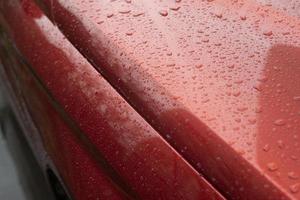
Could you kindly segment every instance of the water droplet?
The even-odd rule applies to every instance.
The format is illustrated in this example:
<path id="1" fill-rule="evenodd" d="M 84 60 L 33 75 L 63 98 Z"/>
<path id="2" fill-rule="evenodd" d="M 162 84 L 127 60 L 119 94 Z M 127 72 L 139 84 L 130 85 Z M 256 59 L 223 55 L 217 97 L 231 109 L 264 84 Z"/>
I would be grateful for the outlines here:
<path id="1" fill-rule="evenodd" d="M 168 56 L 172 56 L 172 52 L 167 52 L 166 56 L 167 55 Z"/>
<path id="2" fill-rule="evenodd" d="M 240 16 L 241 21 L 242 20 L 246 20 L 247 18 L 247 17 L 243 15 L 244 16 Z"/>
<path id="3" fill-rule="evenodd" d="M 114 14 L 113 13 L 109 13 L 108 15 L 107 13 L 107 18 L 110 18 L 114 16 Z"/>
<path id="4" fill-rule="evenodd" d="M 144 12 L 136 12 L 138 13 L 134 13 L 133 16 L 134 17 L 138 17 L 144 15 Z"/>
<path id="5" fill-rule="evenodd" d="M 290 35 L 290 32 L 286 31 L 281 34 L 285 35 Z"/>
<path id="6" fill-rule="evenodd" d="M 222 18 L 223 16 L 223 14 L 221 13 L 217 13 L 214 15 L 218 18 Z"/>
<path id="7" fill-rule="evenodd" d="M 254 124 L 256 124 L 256 119 L 254 118 L 250 118 L 249 117 L 248 122 L 253 125 Z"/>
<path id="8" fill-rule="evenodd" d="M 196 64 L 196 68 L 200 69 L 201 68 L 204 66 L 202 64 L 198 64 L 197 66 Z"/>
<path id="9" fill-rule="evenodd" d="M 122 14 L 128 14 L 132 11 L 130 10 L 120 10 L 119 13 Z"/>
<path id="10" fill-rule="evenodd" d="M 300 101 L 300 96 L 296 96 L 292 98 L 294 99 L 292 100 L 296 101 Z"/>
<path id="11" fill-rule="evenodd" d="M 270 147 L 267 143 L 263 148 L 264 151 L 267 152 L 270 150 Z"/>
<path id="12" fill-rule="evenodd" d="M 299 176 L 294 172 L 288 172 L 288 177 L 291 179 L 295 180 L 299 178 Z"/>
<path id="13" fill-rule="evenodd" d="M 276 163 L 272 162 L 271 162 L 267 164 L 267 166 L 269 170 L 270 171 L 274 171 L 278 170 L 278 167 Z"/>
<path id="14" fill-rule="evenodd" d="M 285 120 L 283 119 L 278 119 L 274 121 L 274 124 L 277 126 L 284 126 L 285 124 Z"/>
<path id="15" fill-rule="evenodd" d="M 284 146 L 284 144 L 282 140 L 279 140 L 277 141 L 278 147 L 282 149 Z"/>
<path id="16" fill-rule="evenodd" d="M 165 17 L 166 15 L 167 17 L 168 13 L 166 10 L 161 10 L 159 13 L 160 15 Z"/>
<path id="17" fill-rule="evenodd" d="M 177 11 L 182 7 L 178 6 L 176 7 L 170 7 L 170 10 Z"/>
<path id="18" fill-rule="evenodd" d="M 265 31 L 262 33 L 266 36 L 270 36 L 273 35 L 273 32 L 271 31 Z"/>
<path id="19" fill-rule="evenodd" d="M 297 184 L 291 185 L 289 188 L 292 193 L 298 193 L 300 189 L 300 185 L 298 182 Z"/>
<path id="20" fill-rule="evenodd" d="M 256 109 L 255 107 L 255 113 L 261 113 L 262 112 L 262 108 L 261 107 L 257 107 Z"/>
<path id="21" fill-rule="evenodd" d="M 262 90 L 262 89 L 261 85 L 256 85 L 252 87 L 259 92 L 263 91 Z"/>
<path id="22" fill-rule="evenodd" d="M 240 118 L 236 118 L 235 120 L 238 124 L 239 122 L 240 124 L 241 120 Z"/>
<path id="23" fill-rule="evenodd" d="M 298 157 L 294 155 L 291 155 L 290 157 L 291 159 L 296 161 L 297 159 L 298 161 Z"/>
<path id="24" fill-rule="evenodd" d="M 237 107 L 237 110 L 241 112 L 243 112 L 247 110 L 248 110 L 248 108 L 244 106 L 239 106 L 241 107 Z"/>
<path id="25" fill-rule="evenodd" d="M 233 92 L 233 96 L 237 97 L 240 96 L 241 92 L 239 91 L 235 91 L 237 92 Z"/>
<path id="26" fill-rule="evenodd" d="M 262 76 L 256 80 L 258 80 L 258 81 L 262 82 L 266 82 L 268 80 L 267 76 Z"/>
<path id="27" fill-rule="evenodd" d="M 235 64 L 231 64 L 227 66 L 229 69 L 233 69 L 235 66 Z"/>

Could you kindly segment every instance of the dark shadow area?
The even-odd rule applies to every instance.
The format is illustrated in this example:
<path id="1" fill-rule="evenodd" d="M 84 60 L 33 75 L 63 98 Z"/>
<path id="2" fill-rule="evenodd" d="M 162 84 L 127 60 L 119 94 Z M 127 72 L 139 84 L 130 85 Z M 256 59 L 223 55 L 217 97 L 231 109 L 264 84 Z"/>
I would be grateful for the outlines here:
<path id="1" fill-rule="evenodd" d="M 56 176 L 54 172 L 50 169 L 47 169 L 47 175 L 48 179 L 56 200 L 70 200 L 70 199 L 65 191 L 63 186 L 59 180 Z"/>
<path id="2" fill-rule="evenodd" d="M 261 168 L 265 170 L 267 174 L 273 178 L 278 184 L 291 193 L 295 195 L 295 197 L 300 198 L 300 110 L 300 48 L 286 45 L 276 45 L 270 49 L 265 66 L 264 73 L 265 80 L 260 85 L 261 90 L 259 98 L 259 105 L 262 111 L 258 115 L 257 156 L 258 162 Z"/>
<path id="3" fill-rule="evenodd" d="M 166 120 L 165 126 L 161 126 L 161 132 L 168 133 L 169 137 L 165 138 L 184 158 L 189 161 L 192 166 L 198 171 L 222 194 L 229 199 L 286 199 L 285 194 L 274 185 L 258 170 L 240 154 L 201 121 L 191 113 L 182 109 L 175 109 L 166 113 L 161 117 Z M 169 126 L 170 123 L 174 126 Z M 182 148 L 183 144 L 185 148 Z"/>

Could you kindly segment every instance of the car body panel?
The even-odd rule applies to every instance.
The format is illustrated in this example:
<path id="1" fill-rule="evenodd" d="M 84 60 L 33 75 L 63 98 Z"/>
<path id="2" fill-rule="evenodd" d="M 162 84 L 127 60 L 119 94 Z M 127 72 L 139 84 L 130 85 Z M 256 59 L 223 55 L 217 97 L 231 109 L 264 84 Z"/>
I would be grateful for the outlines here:
<path id="1" fill-rule="evenodd" d="M 31 144 L 31 146 L 42 168 L 45 169 L 50 162 L 45 161 L 46 156 L 50 156 L 54 163 L 56 168 L 71 194 L 79 199 L 95 199 L 100 197 L 103 199 L 109 198 L 114 199 L 129 199 L 129 197 L 113 183 L 112 183 L 103 170 L 99 168 L 98 164 L 85 149 L 81 143 L 74 135 L 68 126 L 54 107 L 51 100 L 48 95 L 35 78 L 26 64 L 20 61 L 20 57 L 11 49 L 9 49 L 8 38 L 1 37 L 1 58 L 3 66 L 1 75 L 3 80 L 6 80 L 7 88 L 12 87 L 13 89 L 7 91 L 10 95 L 15 111 L 21 121 L 27 139 Z M 27 123 L 34 123 L 39 132 L 32 131 L 31 126 Z M 28 109 L 28 112 L 31 116 L 30 120 L 24 117 L 25 109 Z M 43 153 L 43 149 L 37 147 L 41 143 L 45 148 L 47 153 Z M 40 135 L 43 140 L 36 140 Z M 36 133 L 44 133 L 37 136 Z M 93 180 L 93 184 L 89 183 Z"/>
<path id="2" fill-rule="evenodd" d="M 86 60 L 48 19 L 32 0 L 11 0 L 0 3 L 1 17 L 1 24 L 9 38 L 13 41 L 16 49 L 9 54 L 13 57 L 9 60 L 4 49 L 10 49 L 3 38 L 2 45 L 1 58 L 7 78 L 15 88 L 15 92 L 21 92 L 32 119 L 38 129 L 47 152 L 55 165 L 71 195 L 75 199 L 220 199 L 224 199 L 208 182 L 185 161 L 115 90 L 110 85 Z"/>
<path id="3" fill-rule="evenodd" d="M 201 173 L 218 189 L 226 196 L 232 199 L 300 199 L 300 190 L 299 180 L 300 170 L 299 107 L 300 37 L 299 1 L 271 0 L 209 0 L 197 1 L 193 0 L 177 1 L 170 0 L 162 1 L 157 0 L 125 1 L 118 0 L 86 1 L 39 0 L 47 12 L 49 17 L 63 31 L 65 35 L 89 61 L 158 132 L 196 169 Z"/>

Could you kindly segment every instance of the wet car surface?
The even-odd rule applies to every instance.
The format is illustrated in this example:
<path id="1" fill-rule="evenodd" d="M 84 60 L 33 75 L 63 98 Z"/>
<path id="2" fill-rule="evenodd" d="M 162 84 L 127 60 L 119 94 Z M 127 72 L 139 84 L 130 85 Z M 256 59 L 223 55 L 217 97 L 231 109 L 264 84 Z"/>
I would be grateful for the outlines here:
<path id="1" fill-rule="evenodd" d="M 30 0 L 22 1 L 15 0 L 2 5 L 4 29 L 14 43 L 42 86 L 37 87 L 26 67 L 22 71 L 15 67 L 15 73 L 19 74 L 22 83 L 28 83 L 21 88 L 32 97 L 24 95 L 35 122 L 42 132 L 42 138 L 64 180 L 75 198 L 82 199 L 89 195 L 91 200 L 106 192 L 100 190 L 96 193 L 92 185 L 99 185 L 101 179 L 114 190 L 108 194 L 114 194 L 116 198 L 169 199 L 223 199 L 300 199 L 300 148 L 299 144 L 300 92 L 300 14 L 299 1 L 269 0 L 211 0 L 125 1 L 121 0 L 85 1 L 39 0 L 37 4 Z M 73 173 L 79 173 L 91 167 L 100 175 L 92 178 L 92 183 L 83 177 L 71 178 Z M 80 178 L 81 186 L 75 185 Z M 75 150 L 71 157 L 69 149 Z M 61 151 L 66 153 L 60 158 Z M 90 161 L 83 162 L 88 156 Z M 80 153 L 76 151 L 75 147 L 80 149 Z"/>

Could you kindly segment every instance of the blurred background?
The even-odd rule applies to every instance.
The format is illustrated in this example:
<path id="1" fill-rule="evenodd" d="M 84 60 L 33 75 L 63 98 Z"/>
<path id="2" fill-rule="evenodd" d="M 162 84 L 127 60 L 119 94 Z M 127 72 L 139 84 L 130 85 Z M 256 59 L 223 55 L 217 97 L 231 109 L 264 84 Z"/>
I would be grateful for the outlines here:
<path id="1" fill-rule="evenodd" d="M 4 140 L 2 131 L 1 129 L 0 138 L 0 178 L 1 176 L 0 183 L 0 199 L 5 199 L 3 200 L 10 199 L 17 199 L 24 200 L 26 199 L 18 178 L 16 169 L 14 163 L 10 154 L 7 148 L 6 141 Z"/>
<path id="2" fill-rule="evenodd" d="M 41 170 L 38 166 L 37 162 L 23 135 L 13 114 L 4 97 L 3 93 L 0 89 L 0 200 L 52 200 L 54 199 Z"/>

